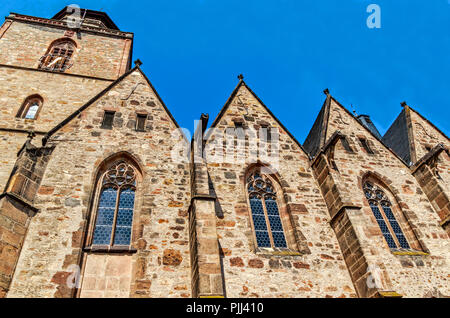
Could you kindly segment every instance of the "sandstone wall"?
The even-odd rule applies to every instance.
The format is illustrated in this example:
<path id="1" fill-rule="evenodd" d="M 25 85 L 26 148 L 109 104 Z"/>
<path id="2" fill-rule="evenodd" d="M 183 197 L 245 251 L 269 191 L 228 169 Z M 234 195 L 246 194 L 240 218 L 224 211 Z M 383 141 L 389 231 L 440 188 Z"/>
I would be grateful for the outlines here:
<path id="1" fill-rule="evenodd" d="M 13 130 L 33 130 L 39 132 L 47 132 L 61 122 L 112 82 L 110 81 L 89 79 L 61 74 L 9 68 L 0 66 L 0 129 L 0 141 L 3 150 L 0 154 L 0 188 L 4 187 L 16 159 L 18 150 L 22 147 L 27 136 L 27 132 L 17 132 Z M 43 106 L 35 120 L 19 118 L 15 117 L 27 97 L 38 93 L 43 99 Z"/>
<path id="2" fill-rule="evenodd" d="M 339 143 L 333 156 L 337 167 L 336 174 L 337 178 L 336 183 L 341 185 L 342 196 L 347 198 L 356 206 L 362 206 L 362 210 L 352 210 L 350 217 L 360 240 L 364 253 L 369 263 L 379 268 L 385 277 L 385 290 L 392 290 L 407 297 L 421 297 L 437 287 L 443 294 L 449 294 L 449 286 L 445 283 L 449 274 L 448 235 L 439 224 L 439 217 L 408 168 L 364 128 L 347 112 L 332 99 L 329 123 L 327 131 L 327 141 L 336 130 L 340 130 L 346 136 L 354 153 L 347 153 Z M 404 213 L 404 219 L 409 225 L 422 246 L 421 250 L 428 255 L 396 255 L 388 248 L 362 190 L 362 179 L 369 171 L 389 188 Z M 363 148 L 358 139 L 362 137 L 367 139 L 370 146 L 375 154 L 368 154 Z"/>
<path id="3" fill-rule="evenodd" d="M 1 191 L 5 190 L 6 184 L 11 174 L 11 172 L 16 162 L 18 152 L 24 144 L 27 138 L 27 133 L 19 133 L 4 131 L 0 131 L 0 146 L 2 150 L 0 154 L 0 187 Z"/>
<path id="4" fill-rule="evenodd" d="M 117 79 L 125 70 L 122 66 L 123 60 L 128 61 L 128 57 L 130 53 L 131 38 L 127 38 L 94 34 L 81 31 L 69 37 L 78 44 L 72 59 L 73 65 L 65 73 L 83 75 L 111 79 Z M 5 64 L 37 69 L 39 65 L 39 61 L 42 56 L 47 53 L 47 49 L 53 41 L 65 37 L 66 31 L 71 29 L 57 28 L 49 25 L 41 24 L 34 24 L 27 22 L 17 21 L 13 21 L 0 37 L 0 64 Z M 6 19 L 5 23 L 9 24 L 10 20 Z"/>
<path id="5" fill-rule="evenodd" d="M 242 120 L 244 127 L 258 128 L 262 125 L 269 125 L 278 129 L 280 133 L 279 154 L 280 165 L 277 171 L 280 189 L 284 195 L 284 202 L 279 202 L 280 208 L 290 221 L 292 226 L 292 233 L 286 235 L 294 238 L 296 247 L 289 252 L 280 253 L 257 250 L 251 223 L 251 212 L 247 199 L 245 181 L 245 174 L 250 164 L 240 163 L 234 164 L 208 161 L 208 170 L 214 192 L 218 198 L 216 206 L 218 235 L 222 253 L 223 272 L 227 297 L 357 297 L 335 235 L 329 224 L 329 217 L 326 206 L 311 170 L 308 157 L 259 102 L 246 86 L 241 86 L 235 97 L 217 125 L 219 129 L 234 128 L 233 120 Z M 243 154 L 242 147 L 237 152 L 239 156 Z"/>
<path id="6" fill-rule="evenodd" d="M 190 287 L 187 211 L 190 197 L 189 168 L 187 164 L 172 162 L 170 156 L 175 144 L 185 141 L 182 137 L 171 138 L 171 133 L 176 127 L 139 70 L 136 70 L 56 134 L 48 143 L 56 146 L 35 201 L 41 212 L 32 219 L 29 230 L 8 297 L 70 297 L 73 291 L 66 286 L 67 279 L 71 274 L 70 266 L 79 264 L 92 197 L 96 170 L 106 157 L 123 152 L 134 158 L 142 172 L 142 181 L 137 188 L 133 233 L 134 237 L 132 246 L 137 249 L 137 253 L 131 253 L 132 275 L 129 295 L 133 297 L 187 297 L 191 296 Z M 113 129 L 100 129 L 105 108 L 116 111 Z M 136 111 L 148 113 L 145 132 L 135 132 Z M 122 101 L 123 96 L 130 98 Z"/>
<path id="7" fill-rule="evenodd" d="M 64 74 L 28 70 L 14 69 L 0 66 L 0 127 L 5 128 L 9 128 L 42 131 L 47 132 L 58 124 L 83 105 L 102 90 L 112 83 L 112 81 L 90 79 L 74 76 L 68 76 Z M 16 118 L 17 113 L 24 102 L 26 98 L 35 94 L 40 95 L 43 99 L 43 106 L 35 120 L 28 119 Z"/>
<path id="8" fill-rule="evenodd" d="M 420 160 L 420 159 L 430 151 L 425 148 L 427 147 L 430 149 L 434 148 L 438 143 L 442 143 L 448 148 L 450 148 L 450 141 L 440 132 L 428 122 L 425 120 L 418 114 L 414 111 L 410 109 L 409 113 L 411 118 L 412 132 L 416 153 L 416 161 Z"/>

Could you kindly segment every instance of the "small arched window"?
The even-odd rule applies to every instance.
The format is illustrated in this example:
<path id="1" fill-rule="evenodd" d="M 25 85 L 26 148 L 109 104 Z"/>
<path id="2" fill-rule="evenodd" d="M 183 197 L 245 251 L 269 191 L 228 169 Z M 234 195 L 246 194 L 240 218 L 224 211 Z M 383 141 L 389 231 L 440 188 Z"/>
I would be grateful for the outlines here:
<path id="1" fill-rule="evenodd" d="M 288 248 L 278 206 L 275 188 L 271 180 L 268 176 L 263 174 L 259 170 L 253 172 L 247 179 L 247 188 L 251 210 L 253 224 L 256 236 L 257 246 L 261 248 Z"/>
<path id="2" fill-rule="evenodd" d="M 41 57 L 39 67 L 37 68 L 50 71 L 63 72 L 72 66 L 71 60 L 75 51 L 76 45 L 74 41 L 70 39 L 61 39 L 53 42 L 48 49 L 45 55 Z"/>
<path id="3" fill-rule="evenodd" d="M 366 181 L 363 186 L 365 195 L 368 201 L 372 211 L 384 237 L 388 245 L 392 249 L 410 249 L 410 246 L 393 212 L 393 208 L 390 200 L 383 188 L 370 181 Z"/>
<path id="4" fill-rule="evenodd" d="M 98 185 L 99 190 L 95 224 L 93 231 L 91 245 L 96 246 L 129 246 L 131 243 L 131 238 L 136 186 L 136 178 L 137 174 L 134 167 L 124 160 L 121 160 L 114 163 L 100 178 Z"/>
<path id="5" fill-rule="evenodd" d="M 41 108 L 43 103 L 43 98 L 38 95 L 34 95 L 27 98 L 22 105 L 18 113 L 17 112 L 17 117 L 27 119 L 36 119 Z"/>

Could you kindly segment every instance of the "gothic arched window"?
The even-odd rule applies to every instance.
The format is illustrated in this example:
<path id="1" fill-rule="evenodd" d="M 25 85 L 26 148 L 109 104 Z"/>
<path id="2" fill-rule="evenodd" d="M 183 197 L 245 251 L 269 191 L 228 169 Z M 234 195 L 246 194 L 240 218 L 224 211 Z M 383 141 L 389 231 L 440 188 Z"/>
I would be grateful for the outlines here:
<path id="1" fill-rule="evenodd" d="M 258 247 L 265 248 L 288 248 L 279 209 L 274 185 L 269 177 L 255 170 L 247 179 L 247 188 L 251 210 L 252 218 Z"/>
<path id="2" fill-rule="evenodd" d="M 127 246 L 131 244 L 131 238 L 136 186 L 136 171 L 132 165 L 123 160 L 115 163 L 101 176 L 98 185 L 100 188 L 98 199 L 96 217 L 92 238 L 92 245 L 109 246 Z"/>
<path id="3" fill-rule="evenodd" d="M 410 249 L 410 246 L 401 228 L 394 215 L 391 202 L 383 189 L 379 186 L 371 182 L 366 181 L 363 186 L 365 195 L 368 201 L 372 211 L 384 237 L 388 245 L 392 249 Z"/>
<path id="4" fill-rule="evenodd" d="M 17 115 L 17 117 L 27 119 L 36 119 L 41 108 L 43 103 L 43 98 L 38 95 L 34 95 L 27 98 L 22 105 Z"/>
<path id="5" fill-rule="evenodd" d="M 71 59 L 74 53 L 76 46 L 75 42 L 70 39 L 61 39 L 53 42 L 50 46 L 45 55 L 41 57 L 40 61 L 39 68 L 40 69 L 51 71 L 63 72 L 72 66 Z"/>

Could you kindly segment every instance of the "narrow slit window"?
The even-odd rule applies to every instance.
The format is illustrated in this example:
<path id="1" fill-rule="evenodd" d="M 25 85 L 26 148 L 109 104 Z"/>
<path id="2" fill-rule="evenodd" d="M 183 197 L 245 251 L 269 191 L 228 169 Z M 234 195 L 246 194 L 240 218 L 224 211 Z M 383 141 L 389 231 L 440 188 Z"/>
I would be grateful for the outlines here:
<path id="1" fill-rule="evenodd" d="M 245 138 L 244 123 L 240 121 L 236 121 L 235 123 L 234 121 L 235 129 L 235 134 L 236 138 L 235 143 L 236 145 L 238 141 L 236 140 L 244 140 Z"/>
<path id="2" fill-rule="evenodd" d="M 367 139 L 363 138 L 359 138 L 359 140 L 362 146 L 366 151 L 366 152 L 370 154 L 374 154 L 374 152 L 369 145 Z"/>
<path id="3" fill-rule="evenodd" d="M 101 128 L 108 129 L 112 129 L 115 112 L 109 111 L 105 111 Z"/>
<path id="4" fill-rule="evenodd" d="M 140 131 L 141 132 L 145 131 L 145 125 L 147 117 L 147 115 L 145 114 L 137 114 L 136 129 L 136 131 Z"/>
<path id="5" fill-rule="evenodd" d="M 263 125 L 262 127 L 261 125 L 260 134 L 261 134 L 260 139 L 268 143 L 270 143 L 272 139 L 271 136 L 272 138 L 271 132 L 271 128 L 269 126 L 265 125 Z"/>
<path id="6" fill-rule="evenodd" d="M 37 119 L 37 117 L 39 113 L 43 103 L 43 99 L 38 95 L 35 95 L 28 97 L 22 105 L 17 115 L 18 118 L 31 119 Z"/>
<path id="7" fill-rule="evenodd" d="M 352 153 L 353 151 L 349 144 L 349 143 L 346 137 L 342 137 L 344 138 L 341 138 L 341 141 L 344 148 L 347 152 Z"/>

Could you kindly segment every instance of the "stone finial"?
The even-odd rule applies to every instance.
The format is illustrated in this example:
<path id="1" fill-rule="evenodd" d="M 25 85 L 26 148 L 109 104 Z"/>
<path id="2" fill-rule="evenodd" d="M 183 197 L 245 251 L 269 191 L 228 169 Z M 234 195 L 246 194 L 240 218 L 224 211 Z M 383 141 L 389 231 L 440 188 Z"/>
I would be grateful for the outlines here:
<path id="1" fill-rule="evenodd" d="M 138 59 L 134 62 L 136 66 L 141 66 L 143 64 L 141 60 L 139 59 Z"/>
<path id="2" fill-rule="evenodd" d="M 328 88 L 327 87 L 324 91 L 323 90 L 324 94 L 328 96 L 330 93 Z"/>
<path id="3" fill-rule="evenodd" d="M 239 74 L 238 77 L 238 78 L 241 82 L 244 78 L 243 74 Z"/>
<path id="4" fill-rule="evenodd" d="M 402 101 L 404 102 L 401 102 L 401 106 L 404 107 L 408 106 L 407 105 L 406 101 Z"/>

